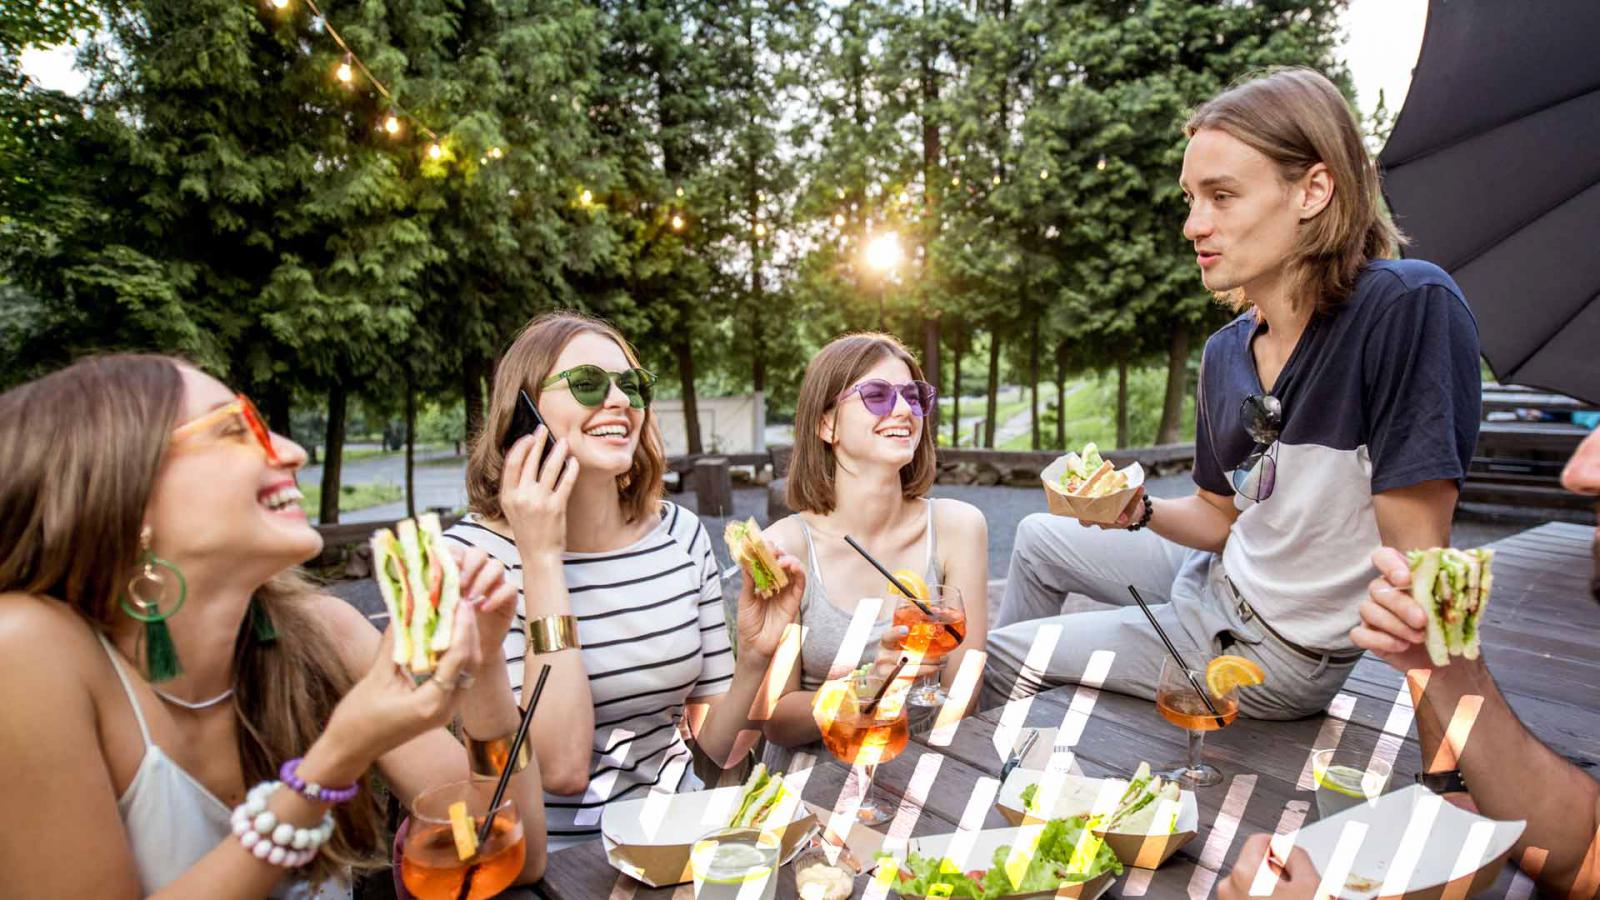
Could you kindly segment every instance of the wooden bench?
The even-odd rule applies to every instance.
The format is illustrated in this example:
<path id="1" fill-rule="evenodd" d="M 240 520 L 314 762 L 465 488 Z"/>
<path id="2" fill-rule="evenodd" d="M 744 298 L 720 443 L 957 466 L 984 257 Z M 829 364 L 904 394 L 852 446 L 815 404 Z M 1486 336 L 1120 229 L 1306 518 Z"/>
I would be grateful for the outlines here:
<path id="1" fill-rule="evenodd" d="M 1462 502 L 1504 506 L 1514 506 L 1581 511 L 1593 508 L 1593 500 L 1567 491 L 1560 484 L 1562 469 L 1589 431 L 1568 421 L 1494 421 L 1482 422 L 1475 452 L 1461 496 Z M 1486 417 L 1492 414 L 1531 409 L 1563 414 L 1591 411 L 1595 408 L 1573 398 L 1506 386 L 1485 386 L 1482 406 Z"/>

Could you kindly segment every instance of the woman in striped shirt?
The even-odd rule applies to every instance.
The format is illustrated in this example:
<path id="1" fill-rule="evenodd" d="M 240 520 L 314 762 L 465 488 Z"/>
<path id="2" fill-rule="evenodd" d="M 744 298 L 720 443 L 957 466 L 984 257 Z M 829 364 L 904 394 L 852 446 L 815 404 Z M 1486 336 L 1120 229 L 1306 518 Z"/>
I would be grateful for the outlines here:
<path id="1" fill-rule="evenodd" d="M 712 539 L 694 513 L 661 499 L 665 461 L 658 429 L 649 408 L 651 376 L 640 368 L 633 350 L 613 327 L 589 317 L 564 311 L 538 317 L 516 338 L 498 367 L 486 423 L 473 449 L 467 473 L 471 513 L 446 535 L 500 560 L 519 589 L 519 615 L 527 628 L 510 632 L 504 645 L 514 684 L 529 685 L 543 662 L 552 669 L 530 732 L 544 778 L 551 851 L 599 837 L 602 809 L 611 801 L 642 797 L 650 790 L 699 789 L 679 726 L 689 702 L 707 707 L 693 734 L 709 757 L 731 766 L 754 742 L 761 726 L 746 717 L 785 626 L 794 620 L 805 575 L 794 559 L 779 555 L 792 580 L 789 589 L 763 602 L 744 590 L 738 598 L 737 653 L 730 645 Z M 527 391 L 548 424 L 555 446 L 539 455 L 547 435 L 542 427 L 501 453 L 520 391 Z"/>

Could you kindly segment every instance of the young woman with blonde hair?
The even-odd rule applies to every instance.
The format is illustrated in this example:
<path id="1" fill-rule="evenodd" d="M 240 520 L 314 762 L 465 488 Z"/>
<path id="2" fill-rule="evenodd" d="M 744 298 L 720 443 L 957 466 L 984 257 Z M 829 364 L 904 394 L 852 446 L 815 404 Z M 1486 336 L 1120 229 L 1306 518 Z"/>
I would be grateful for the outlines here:
<path id="1" fill-rule="evenodd" d="M 472 513 L 446 535 L 503 561 L 519 589 L 518 614 L 526 629 L 508 634 L 504 649 L 516 685 L 532 678 L 536 666 L 523 664 L 530 655 L 553 668 L 530 734 L 545 776 L 552 848 L 599 838 L 602 810 L 612 801 L 643 797 L 648 790 L 691 790 L 700 786 L 679 727 L 687 723 L 701 749 L 726 768 L 739 760 L 760 733 L 747 715 L 785 625 L 792 621 L 805 575 L 791 558 L 779 561 L 795 575 L 790 589 L 761 601 L 746 588 L 737 598 L 736 646 L 730 643 L 712 537 L 693 512 L 662 500 L 665 457 L 651 406 L 653 381 L 621 334 L 603 321 L 568 311 L 535 318 L 516 338 L 499 363 L 485 426 L 472 451 L 467 477 Z M 521 392 L 528 394 L 547 424 L 503 450 Z"/>
<path id="2" fill-rule="evenodd" d="M 0 587 L 0 785 L 8 813 L 0 817 L 0 869 L 9 883 L 36 897 L 348 897 L 353 873 L 389 864 L 390 847 L 368 773 L 375 768 L 402 805 L 426 789 L 469 777 L 468 754 L 443 727 L 459 712 L 466 739 L 486 744 L 511 737 L 519 718 L 498 649 L 513 614 L 513 595 L 499 564 L 472 550 L 461 555 L 463 598 L 452 643 L 431 679 L 418 686 L 391 662 L 390 643 L 353 606 L 322 593 L 294 571 L 323 547 L 300 508 L 295 474 L 307 457 L 292 441 L 270 433 L 248 400 L 182 361 L 156 356 L 95 357 L 0 395 Z M 542 875 L 546 850 L 537 763 L 522 767 L 509 783 L 526 833 L 527 858 L 518 882 L 531 883 Z"/>

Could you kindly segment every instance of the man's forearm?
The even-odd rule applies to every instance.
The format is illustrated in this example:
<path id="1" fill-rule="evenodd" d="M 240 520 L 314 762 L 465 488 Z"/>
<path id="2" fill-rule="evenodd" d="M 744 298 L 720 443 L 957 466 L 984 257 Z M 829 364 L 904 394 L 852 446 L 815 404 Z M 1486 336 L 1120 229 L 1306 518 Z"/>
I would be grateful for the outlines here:
<path id="1" fill-rule="evenodd" d="M 1456 659 L 1450 665 L 1432 670 L 1415 670 L 1407 676 L 1415 698 L 1425 677 L 1425 688 L 1416 706 L 1424 772 L 1460 768 L 1475 804 L 1484 815 L 1497 820 L 1527 820 L 1527 827 L 1513 851 L 1513 861 L 1523 862 L 1526 849 L 1535 848 L 1527 864 L 1542 889 L 1563 894 L 1573 889 L 1596 838 L 1600 785 L 1528 733 L 1500 693 L 1482 660 Z"/>
<path id="2" fill-rule="evenodd" d="M 1194 549 L 1211 552 L 1220 552 L 1225 545 L 1233 520 L 1207 500 L 1197 495 L 1187 497 L 1168 499 L 1152 499 L 1153 511 L 1149 526 L 1151 530 L 1166 539 Z"/>

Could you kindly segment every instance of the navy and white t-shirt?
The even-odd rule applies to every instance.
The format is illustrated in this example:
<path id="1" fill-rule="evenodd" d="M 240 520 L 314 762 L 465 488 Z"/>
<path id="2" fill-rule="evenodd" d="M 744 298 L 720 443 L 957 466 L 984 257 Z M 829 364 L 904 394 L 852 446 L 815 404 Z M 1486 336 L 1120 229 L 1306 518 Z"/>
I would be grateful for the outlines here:
<path id="1" fill-rule="evenodd" d="M 644 797 L 649 790 L 692 790 L 701 786 L 691 767 L 692 755 L 679 730 L 687 701 L 709 699 L 727 692 L 733 678 L 733 658 L 722 598 L 720 575 L 708 532 L 694 513 L 670 502 L 662 502 L 658 527 L 630 546 L 599 553 L 564 552 L 563 572 L 578 630 L 583 665 L 588 675 L 595 719 L 588 788 L 582 796 L 545 795 L 550 850 L 600 838 L 600 817 L 607 802 Z M 520 698 L 527 645 L 523 629 L 525 609 L 520 556 L 514 542 L 470 515 L 445 532 L 447 538 L 483 549 L 507 568 L 507 579 L 518 588 L 517 619 L 503 643 L 513 687 Z"/>
<path id="2" fill-rule="evenodd" d="M 1368 264 L 1348 300 L 1333 313 L 1314 315 L 1271 390 L 1282 404 L 1282 428 L 1276 450 L 1276 482 L 1270 495 L 1257 504 L 1234 492 L 1230 476 L 1256 448 L 1240 416 L 1245 398 L 1263 393 L 1249 345 L 1260 324 L 1250 310 L 1211 336 L 1204 352 L 1199 392 L 1195 481 L 1202 489 L 1233 498 L 1240 511 L 1222 555 L 1223 568 L 1243 595 L 1274 629 L 1302 646 L 1328 650 L 1350 650 L 1348 631 L 1358 624 L 1358 608 L 1373 573 L 1369 557 L 1381 545 L 1372 495 L 1432 480 L 1465 479 L 1482 411 L 1477 325 L 1456 283 L 1439 267 L 1421 260 L 1382 260 Z"/>

